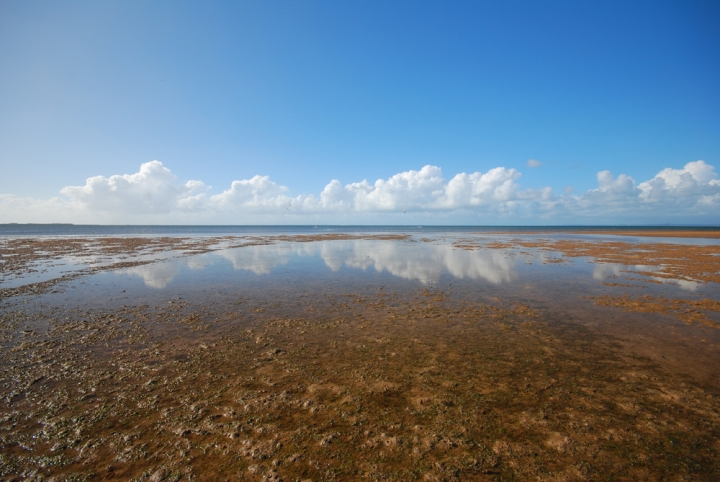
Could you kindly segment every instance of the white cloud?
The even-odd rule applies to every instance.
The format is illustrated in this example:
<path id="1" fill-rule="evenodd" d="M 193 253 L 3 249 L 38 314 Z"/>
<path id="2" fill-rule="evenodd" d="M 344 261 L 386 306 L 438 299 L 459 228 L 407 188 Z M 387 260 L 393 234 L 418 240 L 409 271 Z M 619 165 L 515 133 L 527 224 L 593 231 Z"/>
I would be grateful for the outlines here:
<path id="1" fill-rule="evenodd" d="M 72 219 L 79 219 L 82 214 L 81 209 L 63 198 L 55 197 L 48 199 L 38 199 L 27 197 L 20 197 L 9 194 L 0 194 L 0 222 L 34 223 L 51 222 L 73 222 Z"/>
<path id="2" fill-rule="evenodd" d="M 484 174 L 477 172 L 471 174 L 461 173 L 455 176 L 447 185 L 436 203 L 437 207 L 453 209 L 468 207 L 501 205 L 506 202 L 516 199 L 518 186 L 515 182 L 522 174 L 514 169 L 507 169 L 503 167 L 499 167 L 490 170 Z"/>
<path id="3" fill-rule="evenodd" d="M 365 180 L 358 183 L 353 183 L 343 186 L 336 180 L 331 181 L 325 188 L 321 194 L 321 201 L 323 208 L 348 209 L 362 211 L 387 211 L 426 207 L 432 204 L 442 192 L 445 184 L 441 169 L 435 166 L 427 165 L 419 171 L 412 170 L 397 174 L 387 180 L 379 179 L 372 185 Z"/>
<path id="4" fill-rule="evenodd" d="M 534 159 L 528 159 L 527 164 L 528 167 L 532 168 L 536 168 L 541 166 L 543 164 L 539 161 Z"/>
<path id="5" fill-rule="evenodd" d="M 200 181 L 192 181 L 179 185 L 175 182 L 176 176 L 159 161 L 152 161 L 141 165 L 140 171 L 134 174 L 114 175 L 109 177 L 97 176 L 89 178 L 84 186 L 67 186 L 60 191 L 72 200 L 91 209 L 101 211 L 115 211 L 135 213 L 164 213 L 175 210 L 184 210 L 200 208 L 204 203 L 205 184 Z"/>
<path id="6" fill-rule="evenodd" d="M 605 170 L 597 173 L 598 188 L 590 190 L 579 196 L 566 196 L 567 203 L 571 205 L 573 210 L 587 215 L 600 214 L 609 212 L 624 213 L 638 209 L 640 191 L 636 186 L 635 179 L 622 173 L 616 179 L 610 171 Z"/>
<path id="7" fill-rule="evenodd" d="M 700 160 L 686 164 L 683 169 L 663 169 L 652 179 L 638 184 L 632 177 L 622 174 L 615 179 L 609 171 L 598 172 L 598 181 L 599 187 L 573 199 L 575 213 L 595 217 L 614 213 L 616 217 L 629 219 L 638 222 L 680 222 L 685 223 L 703 217 L 706 222 L 717 222 L 720 209 L 720 184 L 712 166 Z"/>
<path id="8" fill-rule="evenodd" d="M 637 183 L 631 176 L 602 171 L 597 174 L 598 187 L 577 195 L 568 190 L 558 196 L 550 187 L 523 190 L 519 183 L 522 174 L 513 168 L 497 167 L 484 172 L 460 173 L 446 180 L 440 167 L 428 165 L 418 170 L 409 170 L 371 183 L 366 180 L 344 184 L 337 180 L 331 180 L 318 195 L 308 194 L 292 195 L 288 187 L 277 184 L 268 177 L 258 175 L 249 179 L 232 181 L 229 188 L 215 195 L 210 195 L 208 186 L 198 179 L 179 183 L 174 174 L 158 160 L 142 164 L 136 174 L 91 177 L 81 186 L 69 186 L 62 189 L 60 196 L 45 200 L 22 198 L 8 194 L 0 195 L 0 222 L 186 223 L 190 224 L 227 223 L 341 223 L 362 222 L 379 223 L 408 222 L 470 223 L 635 222 L 690 222 L 694 220 L 717 223 L 720 210 L 720 181 L 713 167 L 703 161 L 690 162 L 681 169 L 666 168 L 648 181 Z"/>
<path id="9" fill-rule="evenodd" d="M 492 169 L 486 173 L 475 172 L 471 174 L 463 173 L 458 174 L 449 181 L 444 180 L 440 167 L 427 165 L 419 171 L 412 170 L 397 174 L 386 180 L 380 179 L 372 185 L 364 181 L 343 186 L 339 181 L 333 180 L 326 186 L 320 196 L 321 204 L 324 208 L 375 212 L 409 210 L 448 210 L 488 206 L 500 206 L 503 202 L 515 199 L 518 186 L 515 182 L 521 175 L 517 170 L 500 167 Z"/>
<path id="10" fill-rule="evenodd" d="M 661 171 L 652 179 L 638 185 L 643 200 L 651 202 L 664 202 L 670 200 L 696 201 L 700 198 L 707 202 L 706 196 L 716 197 L 719 192 L 720 182 L 717 175 L 714 171 L 714 167 L 700 160 L 686 164 L 683 169 L 666 168 Z"/>
<path id="11" fill-rule="evenodd" d="M 269 176 L 261 176 L 257 175 L 248 180 L 233 181 L 230 188 L 221 193 L 210 198 L 212 203 L 219 208 L 254 207 L 256 208 L 273 206 L 276 207 L 283 207 L 292 200 L 284 194 L 290 190 L 287 187 L 278 185 L 270 180 Z"/>

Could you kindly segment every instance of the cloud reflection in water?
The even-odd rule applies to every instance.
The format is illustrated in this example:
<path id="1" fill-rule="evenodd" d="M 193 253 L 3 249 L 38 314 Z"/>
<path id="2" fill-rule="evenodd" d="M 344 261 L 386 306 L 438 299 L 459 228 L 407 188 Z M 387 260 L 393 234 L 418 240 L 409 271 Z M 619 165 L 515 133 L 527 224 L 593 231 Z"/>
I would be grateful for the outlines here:
<path id="1" fill-rule="evenodd" d="M 465 250 L 446 245 L 416 244 L 367 240 L 337 241 L 339 240 L 304 243 L 287 243 L 272 245 L 251 246 L 224 250 L 179 260 L 174 263 L 159 263 L 133 267 L 118 271 L 118 273 L 141 277 L 148 287 L 162 289 L 179 274 L 181 266 L 187 266 L 191 269 L 203 269 L 206 265 L 204 259 L 209 256 L 216 256 L 230 262 L 234 269 L 250 271 L 258 275 L 268 275 L 277 267 L 289 263 L 293 257 L 318 257 L 331 271 L 338 271 L 344 266 L 365 271 L 373 267 L 377 272 L 387 272 L 397 277 L 427 284 L 438 282 L 444 272 L 461 279 L 481 279 L 496 284 L 513 280 L 518 276 L 513 269 L 515 263 L 500 250 Z"/>
<path id="2" fill-rule="evenodd" d="M 126 268 L 117 271 L 117 274 L 125 274 L 142 278 L 146 286 L 158 289 L 164 289 L 179 273 L 179 267 L 175 264 L 162 262 L 147 265 L 143 265 Z"/>

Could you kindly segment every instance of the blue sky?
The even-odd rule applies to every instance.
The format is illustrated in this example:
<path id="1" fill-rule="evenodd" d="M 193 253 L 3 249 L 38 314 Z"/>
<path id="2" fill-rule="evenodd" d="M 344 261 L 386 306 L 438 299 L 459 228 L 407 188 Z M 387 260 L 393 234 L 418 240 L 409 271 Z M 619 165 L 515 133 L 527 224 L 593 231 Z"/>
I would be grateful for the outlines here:
<path id="1" fill-rule="evenodd" d="M 720 223 L 720 183 L 705 166 L 720 167 L 720 5 L 716 2 L 199 2 L 40 2 L 11 0 L 0 4 L 0 222 L 52 221 L 83 222 L 388 222 L 531 223 L 680 222 Z M 475 194 L 464 201 L 448 197 L 446 186 L 458 174 L 486 173 L 497 168 L 505 169 L 491 186 L 477 176 L 465 183 Z M 417 188 L 414 175 L 401 176 L 395 188 L 371 195 L 378 182 L 428 166 L 439 166 L 444 183 L 436 180 Z M 599 171 L 631 177 L 634 184 L 615 184 L 613 197 L 600 197 Z M 347 189 L 334 197 L 320 195 L 334 179 Z M 168 172 L 139 167 L 157 159 Z M 256 175 L 269 177 L 265 185 L 250 182 Z M 104 176 L 105 182 L 85 183 L 92 176 Z M 700 170 L 684 166 L 703 159 Z M 185 184 L 192 179 L 203 182 L 190 189 Z M 367 180 L 371 187 L 346 187 Z M 528 167 L 528 159 L 539 160 L 539 167 Z M 679 184 L 683 175 L 696 185 Z M 504 184 L 503 193 L 486 194 Z"/>

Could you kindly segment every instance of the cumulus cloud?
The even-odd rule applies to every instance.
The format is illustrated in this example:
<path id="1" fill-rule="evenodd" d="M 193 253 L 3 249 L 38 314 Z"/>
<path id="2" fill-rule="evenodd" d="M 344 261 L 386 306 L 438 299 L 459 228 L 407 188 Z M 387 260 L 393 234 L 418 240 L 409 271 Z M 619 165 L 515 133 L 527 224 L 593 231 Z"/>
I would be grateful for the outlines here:
<path id="1" fill-rule="evenodd" d="M 261 176 L 257 175 L 248 180 L 233 181 L 230 188 L 222 193 L 211 197 L 211 202 L 216 206 L 220 208 L 229 208 L 241 206 L 250 207 L 282 207 L 292 200 L 284 194 L 290 190 L 287 187 L 278 185 L 270 180 L 269 176 Z"/>
<path id="2" fill-rule="evenodd" d="M 330 181 L 319 194 L 292 194 L 289 188 L 278 184 L 266 176 L 257 175 L 249 179 L 232 181 L 228 189 L 212 195 L 209 187 L 199 180 L 180 182 L 172 172 L 159 161 L 145 162 L 135 174 L 90 177 L 84 185 L 63 187 L 60 196 L 44 200 L 0 194 L 0 222 L 38 222 L 219 223 L 348 222 L 357 221 L 382 223 L 411 220 L 422 222 L 473 223 L 492 222 L 507 223 L 687 221 L 692 218 L 715 222 L 720 211 L 720 182 L 713 166 L 700 160 L 687 163 L 682 169 L 666 168 L 649 180 L 639 183 L 626 174 L 613 175 L 609 170 L 597 173 L 597 188 L 576 194 L 571 189 L 557 195 L 552 188 L 524 189 L 520 186 L 521 173 L 513 168 L 497 167 L 484 172 L 459 173 L 446 180 L 441 167 L 427 165 L 418 170 L 409 170 L 371 183 L 366 180 L 344 184 L 336 179 Z"/>
<path id="3" fill-rule="evenodd" d="M 720 188 L 720 182 L 717 175 L 714 171 L 714 167 L 700 160 L 686 164 L 683 169 L 666 168 L 661 171 L 652 179 L 638 185 L 641 199 L 646 202 L 659 203 L 679 203 L 686 206 L 698 203 L 702 205 L 707 204 L 717 204 Z"/>
<path id="4" fill-rule="evenodd" d="M 60 191 L 73 201 L 98 211 L 118 211 L 134 213 L 163 213 L 175 210 L 191 210 L 203 207 L 206 187 L 203 182 L 192 180 L 180 185 L 176 183 L 176 176 L 160 162 L 155 160 L 141 165 L 139 172 L 134 174 L 114 175 L 109 177 L 97 176 L 88 178 L 84 186 L 67 186 Z"/>
<path id="5" fill-rule="evenodd" d="M 639 196 L 640 192 L 633 178 L 624 174 L 614 177 L 610 171 L 607 170 L 598 172 L 597 176 L 598 188 L 590 190 L 578 197 L 568 197 L 568 202 L 572 204 L 577 210 L 589 215 L 595 212 L 606 212 L 610 211 L 618 213 L 624 213 L 628 211 L 637 210 L 639 201 Z"/>
<path id="6" fill-rule="evenodd" d="M 516 198 L 517 185 L 515 182 L 521 175 L 517 170 L 500 167 L 492 169 L 486 173 L 476 172 L 471 174 L 463 173 L 458 174 L 449 181 L 444 180 L 440 167 L 427 165 L 418 171 L 412 170 L 397 174 L 387 180 L 379 179 L 372 185 L 366 181 L 344 185 L 336 180 L 331 181 L 320 195 L 321 207 L 333 209 L 347 209 L 359 211 L 436 210 L 449 210 L 493 205 L 498 206 L 503 202 Z"/>
<path id="7" fill-rule="evenodd" d="M 321 194 L 321 203 L 323 207 L 339 209 L 346 208 L 362 211 L 388 211 L 402 209 L 424 207 L 432 203 L 442 190 L 444 182 L 440 168 L 428 165 L 418 171 L 412 170 L 394 175 L 387 180 L 379 179 L 372 185 L 366 181 L 353 183 L 342 186 L 338 180 L 331 181 L 325 188 Z"/>
<path id="8" fill-rule="evenodd" d="M 597 176 L 599 187 L 573 199 L 572 204 L 577 207 L 576 212 L 583 215 L 614 213 L 656 219 L 687 221 L 687 217 L 710 216 L 716 221 L 720 206 L 720 183 L 712 166 L 701 160 L 685 164 L 683 169 L 665 168 L 652 179 L 638 184 L 632 177 L 622 174 L 615 177 L 608 171 L 600 171 Z"/>

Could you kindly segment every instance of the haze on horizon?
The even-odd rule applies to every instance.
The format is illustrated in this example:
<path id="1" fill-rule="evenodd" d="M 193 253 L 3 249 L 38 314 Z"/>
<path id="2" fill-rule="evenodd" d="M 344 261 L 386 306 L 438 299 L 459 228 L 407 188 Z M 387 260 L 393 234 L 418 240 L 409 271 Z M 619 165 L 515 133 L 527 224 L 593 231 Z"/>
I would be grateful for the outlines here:
<path id="1" fill-rule="evenodd" d="M 51 2 L 9 0 L 0 4 L 0 222 L 37 222 L 160 224 L 579 224 L 720 224 L 720 6 L 715 2 L 322 2 L 191 2 L 87 1 Z"/>

